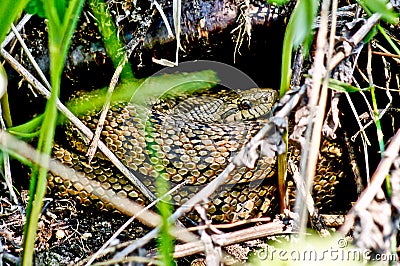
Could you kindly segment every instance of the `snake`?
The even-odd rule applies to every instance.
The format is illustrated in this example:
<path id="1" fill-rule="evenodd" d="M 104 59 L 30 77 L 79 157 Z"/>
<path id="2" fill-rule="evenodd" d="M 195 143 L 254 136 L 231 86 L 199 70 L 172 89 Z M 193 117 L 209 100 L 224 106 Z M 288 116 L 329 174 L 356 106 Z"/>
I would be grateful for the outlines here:
<path id="1" fill-rule="evenodd" d="M 243 146 L 267 123 L 273 106 L 277 98 L 277 93 L 274 89 L 257 88 L 242 90 L 232 90 L 224 88 L 201 89 L 193 93 L 173 93 L 144 106 L 128 101 L 113 102 L 109 109 L 101 136 L 103 141 L 116 155 L 143 183 L 151 191 L 156 193 L 156 179 L 161 178 L 166 180 L 171 188 L 183 183 L 185 184 L 169 197 L 173 205 L 183 204 L 195 193 L 220 174 Z M 277 185 L 277 174 L 276 157 L 263 156 L 258 160 L 256 166 L 252 169 L 243 166 L 235 169 L 230 175 L 229 180 L 208 199 L 204 199 L 208 218 L 216 222 L 229 222 L 271 215 L 279 211 L 279 195 Z M 104 187 L 141 204 L 148 204 L 149 200 L 123 175 L 114 166 L 99 150 L 90 163 L 86 155 L 87 146 L 79 132 L 74 126 L 68 123 L 61 139 L 65 140 L 55 142 L 53 154 L 58 160 L 78 171 L 83 172 L 91 179 L 99 181 Z M 344 152 L 324 143 L 314 186 L 317 205 L 332 205 L 335 197 L 335 187 L 344 176 L 343 167 L 332 164 L 332 158 Z M 61 197 L 71 196 L 81 204 L 87 206 L 94 206 L 99 209 L 108 209 L 107 204 L 89 193 L 77 188 L 61 177 L 52 175 L 49 179 L 49 186 L 52 192 Z M 91 110 L 80 117 L 83 123 L 94 131 L 98 122 L 98 110 Z M 80 101 L 91 102 L 94 94 L 90 97 L 82 95 L 75 96 Z M 298 157 L 300 153 L 296 150 L 290 152 L 292 158 Z"/>

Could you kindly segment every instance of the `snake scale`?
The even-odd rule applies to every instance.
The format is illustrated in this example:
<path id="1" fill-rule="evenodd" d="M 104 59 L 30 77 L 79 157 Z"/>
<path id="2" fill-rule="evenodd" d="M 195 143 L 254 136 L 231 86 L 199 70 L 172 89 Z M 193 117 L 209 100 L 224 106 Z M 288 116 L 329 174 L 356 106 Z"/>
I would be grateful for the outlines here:
<path id="1" fill-rule="evenodd" d="M 176 205 L 183 204 L 194 193 L 221 173 L 234 156 L 263 126 L 267 122 L 270 111 L 277 97 L 277 93 L 271 89 L 254 89 L 239 91 L 217 88 L 200 90 L 190 94 L 173 94 L 146 107 L 136 105 L 131 102 L 114 102 L 108 112 L 101 138 L 117 156 L 151 191 L 155 192 L 155 181 L 158 176 L 169 181 L 171 188 L 185 181 L 184 185 L 170 196 L 172 201 Z M 275 214 L 279 209 L 279 198 L 276 175 L 276 158 L 261 157 L 253 170 L 244 167 L 234 170 L 228 182 L 217 191 L 207 205 L 209 218 L 217 222 L 226 222 Z M 85 173 L 89 178 L 100 181 L 104 187 L 142 204 L 150 203 L 105 157 L 101 152 L 97 152 L 90 164 L 86 155 L 87 147 L 76 128 L 67 125 L 64 138 L 68 146 L 59 141 L 54 147 L 54 156 L 65 164 Z M 335 194 L 335 187 L 343 176 L 343 168 L 331 162 L 339 155 L 337 149 L 324 144 L 314 188 L 317 206 L 332 205 Z M 77 190 L 74 186 L 57 176 L 50 176 L 49 187 L 59 196 L 71 195 L 83 205 L 94 205 L 101 209 L 107 209 L 107 204 L 86 192 Z M 96 126 L 98 112 L 92 111 L 80 117 L 93 132 Z M 296 149 L 290 156 L 295 159 L 300 153 Z M 91 102 L 90 97 L 77 96 L 84 101 Z M 147 113 L 143 115 L 144 108 Z"/>

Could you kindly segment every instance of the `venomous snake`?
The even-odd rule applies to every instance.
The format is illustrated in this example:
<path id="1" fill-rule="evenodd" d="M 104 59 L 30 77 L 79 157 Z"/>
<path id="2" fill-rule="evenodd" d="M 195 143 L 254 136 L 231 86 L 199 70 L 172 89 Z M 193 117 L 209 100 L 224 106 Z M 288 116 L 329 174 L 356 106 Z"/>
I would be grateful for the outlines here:
<path id="1" fill-rule="evenodd" d="M 143 183 L 150 191 L 155 192 L 155 180 L 159 177 L 169 181 L 171 188 L 184 182 L 186 183 L 170 197 L 174 204 L 182 204 L 208 182 L 220 174 L 233 157 L 263 126 L 268 120 L 268 116 L 278 95 L 273 89 L 252 89 L 244 91 L 235 91 L 222 88 L 200 90 L 190 94 L 172 93 L 146 107 L 136 105 L 131 102 L 114 102 L 108 112 L 101 138 L 116 155 Z M 261 157 L 253 170 L 243 167 L 234 170 L 228 182 L 217 191 L 207 204 L 209 218 L 217 222 L 224 222 L 270 215 L 278 211 L 279 199 L 276 176 L 276 158 Z M 105 157 L 101 152 L 97 152 L 93 160 L 89 163 L 86 155 L 87 147 L 77 129 L 68 125 L 64 138 L 69 143 L 68 148 L 60 140 L 54 147 L 54 156 L 65 164 L 71 166 L 77 171 L 83 172 L 90 178 L 101 182 L 104 187 L 142 204 L 149 202 Z M 333 163 L 343 151 L 326 142 L 323 146 L 314 188 L 317 206 L 334 205 L 335 187 L 344 176 L 341 163 Z M 49 179 L 49 188 L 59 196 L 71 195 L 83 205 L 94 205 L 101 209 L 106 209 L 108 204 L 82 190 L 78 190 L 68 182 L 57 176 L 52 175 Z M 80 117 L 89 128 L 95 130 L 98 112 L 94 110 Z M 91 97 L 79 95 L 77 98 L 87 103 L 91 101 Z M 296 148 L 289 156 L 294 159 L 300 154 Z"/>

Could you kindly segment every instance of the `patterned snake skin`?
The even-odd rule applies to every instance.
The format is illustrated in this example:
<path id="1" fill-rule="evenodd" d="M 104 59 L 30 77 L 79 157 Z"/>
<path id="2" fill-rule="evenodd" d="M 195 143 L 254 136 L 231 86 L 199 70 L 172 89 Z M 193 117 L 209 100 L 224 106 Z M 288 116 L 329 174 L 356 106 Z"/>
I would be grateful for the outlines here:
<path id="1" fill-rule="evenodd" d="M 148 107 L 139 106 L 129 102 L 118 102 L 113 104 L 108 113 L 102 133 L 102 139 L 115 155 L 155 194 L 155 180 L 159 177 L 169 181 L 171 188 L 183 182 L 187 182 L 171 196 L 172 202 L 177 205 L 182 204 L 208 182 L 220 174 L 232 158 L 251 137 L 255 135 L 268 119 L 268 115 L 277 97 L 277 93 L 270 89 L 252 89 L 238 92 L 225 89 L 216 88 L 188 94 L 172 94 L 154 102 Z M 278 209 L 279 196 L 277 186 L 275 158 L 262 157 L 253 170 L 243 167 L 235 170 L 227 183 L 218 190 L 207 205 L 210 218 L 217 222 L 226 222 L 274 214 Z M 150 203 L 105 157 L 100 151 L 89 164 L 86 154 L 87 148 L 76 128 L 68 125 L 64 136 L 69 146 L 59 142 L 54 146 L 54 156 L 64 163 L 85 174 L 91 179 L 99 180 L 104 187 L 142 204 Z M 318 204 L 331 204 L 335 191 L 335 186 L 343 175 L 342 169 L 338 169 L 326 160 L 333 155 L 332 145 L 324 145 L 314 189 Z M 57 176 L 50 176 L 49 186 L 57 195 L 64 196 L 72 195 L 83 205 L 94 205 L 100 209 L 109 208 L 107 204 L 83 190 L 77 190 L 68 182 Z M 92 111 L 80 118 L 93 132 L 97 123 L 98 112 Z M 90 102 L 92 96 L 77 96 L 84 102 Z M 300 153 L 295 149 L 290 155 L 294 158 Z M 330 173 L 332 166 L 335 173 Z"/>

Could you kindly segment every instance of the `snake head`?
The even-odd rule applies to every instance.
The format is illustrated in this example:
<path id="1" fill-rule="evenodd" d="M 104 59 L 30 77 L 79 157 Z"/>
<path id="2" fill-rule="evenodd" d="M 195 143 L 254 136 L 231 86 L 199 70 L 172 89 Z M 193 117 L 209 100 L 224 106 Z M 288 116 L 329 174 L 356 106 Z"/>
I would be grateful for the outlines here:
<path id="1" fill-rule="evenodd" d="M 221 117 L 224 122 L 243 121 L 248 120 L 252 120 L 256 119 L 260 117 L 264 117 L 269 115 L 275 102 L 277 99 L 277 93 L 275 90 L 266 88 L 253 88 L 248 90 L 239 92 L 237 97 L 231 99 L 226 101 L 224 105 L 220 107 L 222 111 L 220 112 L 222 113 Z"/>
<path id="2" fill-rule="evenodd" d="M 199 93 L 188 96 L 170 109 L 165 112 L 174 117 L 175 117 L 174 121 L 180 121 L 204 123 L 225 123 L 245 121 L 250 120 L 254 120 L 261 117 L 267 117 L 269 114 L 277 98 L 277 93 L 274 89 L 256 88 L 246 90 L 244 91 L 236 91 L 228 89 L 212 90 Z"/>

